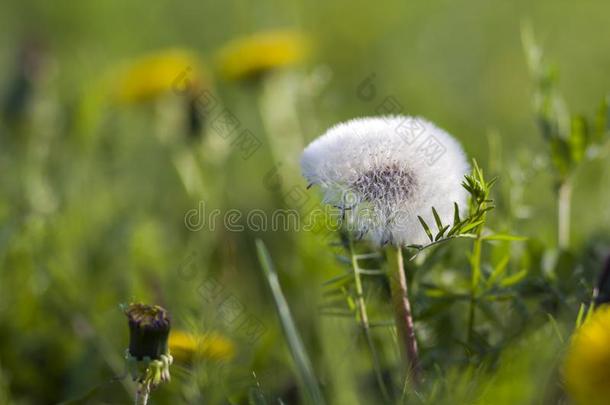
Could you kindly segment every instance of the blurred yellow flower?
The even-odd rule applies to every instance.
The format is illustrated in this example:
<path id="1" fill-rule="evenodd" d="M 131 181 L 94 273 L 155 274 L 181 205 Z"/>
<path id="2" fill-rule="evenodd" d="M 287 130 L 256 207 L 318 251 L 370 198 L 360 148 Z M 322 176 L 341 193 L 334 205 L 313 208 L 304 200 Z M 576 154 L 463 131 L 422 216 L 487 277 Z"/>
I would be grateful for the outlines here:
<path id="1" fill-rule="evenodd" d="M 221 74 L 227 79 L 236 80 L 255 77 L 272 69 L 291 65 L 304 60 L 309 51 L 309 43 L 303 35 L 295 31 L 286 30 L 282 31 L 271 31 L 258 33 L 231 41 L 220 50 L 217 56 L 217 60 Z"/>
<path id="2" fill-rule="evenodd" d="M 574 333 L 566 355 L 564 367 L 564 375 L 567 391 L 576 404 L 583 405 L 606 405 L 610 403 L 610 306 L 606 305 L 601 307 Z"/>
<path id="3" fill-rule="evenodd" d="M 235 348 L 233 342 L 216 333 L 207 333 L 199 335 L 195 335 L 185 331 L 177 330 L 172 330 L 169 339 L 169 350 L 174 359 L 183 363 L 188 363 L 193 361 L 202 359 L 221 360 L 229 360 L 235 355 Z"/>
<path id="4" fill-rule="evenodd" d="M 169 49 L 141 57 L 120 69 L 115 79 L 115 99 L 120 102 L 131 103 L 151 100 L 172 92 L 184 92 L 184 84 L 188 81 L 191 92 L 201 87 L 203 83 L 203 73 L 201 65 L 198 59 L 192 52 L 181 49 Z"/>

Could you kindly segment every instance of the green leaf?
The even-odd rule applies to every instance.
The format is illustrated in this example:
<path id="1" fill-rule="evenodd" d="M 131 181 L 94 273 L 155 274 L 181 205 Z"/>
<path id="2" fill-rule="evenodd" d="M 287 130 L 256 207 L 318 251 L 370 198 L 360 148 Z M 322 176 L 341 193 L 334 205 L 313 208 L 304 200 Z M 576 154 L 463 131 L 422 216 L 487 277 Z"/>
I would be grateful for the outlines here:
<path id="1" fill-rule="evenodd" d="M 590 319 L 595 309 L 595 305 L 594 304 L 590 304 L 587 310 L 587 312 L 584 321 L 584 322 L 588 322 Z"/>
<path id="2" fill-rule="evenodd" d="M 326 290 L 322 293 L 323 298 L 341 297 L 345 297 L 348 293 L 347 289 L 343 286 L 336 286 L 335 288 L 331 288 Z"/>
<path id="3" fill-rule="evenodd" d="M 460 233 L 465 233 L 474 228 L 484 223 L 486 221 L 482 220 L 480 220 L 473 223 L 469 224 L 465 226 L 460 230 L 462 232 Z"/>
<path id="4" fill-rule="evenodd" d="M 479 166 L 477 160 L 473 158 L 472 160 L 473 162 L 473 168 L 472 170 L 475 176 L 480 178 L 481 174 L 481 171 Z"/>
<path id="5" fill-rule="evenodd" d="M 505 272 L 507 268 L 510 258 L 510 254 L 506 254 L 495 266 L 486 283 L 486 288 L 491 288 L 495 283 Z"/>
<path id="6" fill-rule="evenodd" d="M 432 210 L 433 214 L 437 227 L 438 230 L 440 231 L 443 227 L 443 225 L 439 215 L 434 207 L 432 207 Z"/>
<path id="7" fill-rule="evenodd" d="M 490 205 L 486 207 L 481 209 L 479 212 L 478 216 L 482 216 L 482 214 L 492 210 L 496 208 L 495 207 L 494 205 Z"/>
<path id="8" fill-rule="evenodd" d="M 429 227 L 420 215 L 418 218 L 421 224 L 430 240 L 432 243 L 434 240 L 434 239 Z"/>
<path id="9" fill-rule="evenodd" d="M 552 138 L 549 142 L 550 145 L 551 159 L 556 169 L 563 178 L 568 175 L 571 167 L 570 162 L 571 162 L 570 149 L 567 142 L 563 138 L 555 137 L 557 138 Z"/>
<path id="10" fill-rule="evenodd" d="M 335 259 L 340 263 L 344 264 L 348 264 L 351 265 L 351 259 L 342 255 L 335 255 Z"/>
<path id="11" fill-rule="evenodd" d="M 424 291 L 426 295 L 432 298 L 437 298 L 460 299 L 470 299 L 470 296 L 467 294 L 463 294 L 455 293 L 442 286 L 439 286 L 435 284 L 426 282 L 421 282 L 421 286 L 424 287 Z"/>
<path id="12" fill-rule="evenodd" d="M 447 237 L 453 236 L 455 234 L 460 232 L 461 228 L 466 221 L 465 219 L 465 221 L 458 223 L 458 224 L 453 226 L 447 234 Z"/>
<path id="13" fill-rule="evenodd" d="M 524 237 L 506 234 L 494 234 L 490 235 L 487 235 L 482 237 L 483 240 L 490 241 L 525 241 L 529 239 L 526 237 Z"/>
<path id="14" fill-rule="evenodd" d="M 518 283 L 526 277 L 528 273 L 527 270 L 524 269 L 513 275 L 507 277 L 503 279 L 499 284 L 503 287 L 509 287 L 514 285 Z"/>
<path id="15" fill-rule="evenodd" d="M 443 236 L 444 234 L 450 226 L 448 225 L 447 225 L 443 227 L 435 237 L 435 241 L 436 241 L 440 240 Z"/>
<path id="16" fill-rule="evenodd" d="M 346 273 L 348 274 L 344 274 L 333 277 L 322 284 L 324 286 L 332 285 L 332 284 L 340 282 L 341 282 L 342 285 L 345 281 L 350 281 L 351 277 L 352 279 L 352 274 L 350 273 Z"/>
<path id="17" fill-rule="evenodd" d="M 570 152 L 570 156 L 573 162 L 578 163 L 582 160 L 585 154 L 587 143 L 587 133 L 588 135 L 587 123 L 583 117 L 573 117 L 571 121 L 571 128 L 569 137 L 568 141 Z"/>
<path id="18" fill-rule="evenodd" d="M 454 202 L 454 214 L 453 227 L 454 227 L 460 223 L 461 219 L 460 219 L 458 203 Z"/>
<path id="19" fill-rule="evenodd" d="M 498 180 L 500 178 L 496 176 L 497 177 L 492 178 L 489 182 L 487 182 L 486 186 L 488 190 L 492 188 Z"/>
<path id="20" fill-rule="evenodd" d="M 426 296 L 427 296 L 431 298 L 442 298 L 446 297 L 450 295 L 450 293 L 444 290 L 440 289 L 436 289 L 430 288 L 432 289 L 427 289 L 424 291 Z"/>
<path id="21" fill-rule="evenodd" d="M 468 184 L 464 182 L 462 183 L 462 187 L 466 189 L 470 194 L 474 194 L 474 189 Z"/>
<path id="22" fill-rule="evenodd" d="M 584 320 L 585 311 L 586 307 L 584 303 L 581 303 L 577 317 L 576 322 L 576 326 L 577 328 L 581 326 L 583 324 Z"/>

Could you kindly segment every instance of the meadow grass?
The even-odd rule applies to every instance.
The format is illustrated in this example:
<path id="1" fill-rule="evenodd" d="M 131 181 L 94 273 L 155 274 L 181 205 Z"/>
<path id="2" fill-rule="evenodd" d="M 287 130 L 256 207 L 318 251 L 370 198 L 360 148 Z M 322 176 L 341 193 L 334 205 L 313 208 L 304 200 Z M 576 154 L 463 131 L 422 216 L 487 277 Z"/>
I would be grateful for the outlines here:
<path id="1" fill-rule="evenodd" d="M 586 396 L 605 392 L 597 382 L 597 364 L 610 365 L 609 351 L 574 335 L 606 339 L 601 314 L 610 294 L 610 278 L 602 276 L 610 250 L 608 197 L 610 55 L 603 47 L 610 7 L 602 1 L 576 6 L 567 1 L 515 2 L 403 2 L 323 1 L 190 3 L 188 7 L 168 2 L 112 1 L 98 3 L 11 1 L 0 4 L 0 55 L 2 104 L 0 134 L 0 404 L 91 404 L 135 402 L 137 389 L 125 358 L 130 332 L 120 305 L 138 302 L 161 305 L 171 314 L 171 377 L 150 393 L 149 403 L 358 404 L 530 404 L 595 403 Z M 382 248 L 348 226 L 349 214 L 327 206 L 319 189 L 302 178 L 299 160 L 304 147 L 334 124 L 353 118 L 387 113 L 423 115 L 457 137 L 473 166 L 462 184 L 469 201 L 447 221 L 431 205 L 418 224 L 430 242 Z M 417 368 L 403 350 L 408 340 L 395 320 L 396 274 L 404 276 L 417 346 Z M 572 400 L 565 388 L 577 387 Z"/>

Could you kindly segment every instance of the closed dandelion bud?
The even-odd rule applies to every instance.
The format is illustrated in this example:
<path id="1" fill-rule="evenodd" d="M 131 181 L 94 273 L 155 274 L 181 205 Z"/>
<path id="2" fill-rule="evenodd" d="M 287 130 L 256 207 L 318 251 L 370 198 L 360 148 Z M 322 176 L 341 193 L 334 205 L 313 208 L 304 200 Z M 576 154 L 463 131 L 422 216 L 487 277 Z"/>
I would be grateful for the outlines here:
<path id="1" fill-rule="evenodd" d="M 170 318 L 168 312 L 163 308 L 157 305 L 147 305 L 139 303 L 132 303 L 123 309 L 128 319 L 130 333 L 129 346 L 126 352 L 126 358 L 133 380 L 137 382 L 136 404 L 146 404 L 151 391 L 159 385 L 170 380 L 170 365 L 174 362 L 168 348 L 168 340 L 170 329 Z"/>
<path id="2" fill-rule="evenodd" d="M 168 339 L 170 328 L 170 318 L 168 312 L 162 307 L 155 305 L 152 306 L 139 303 L 132 303 L 126 308 L 125 313 L 128 319 L 130 333 L 129 348 L 130 355 L 138 360 L 151 359 L 160 359 L 161 355 L 167 354 L 168 350 Z"/>

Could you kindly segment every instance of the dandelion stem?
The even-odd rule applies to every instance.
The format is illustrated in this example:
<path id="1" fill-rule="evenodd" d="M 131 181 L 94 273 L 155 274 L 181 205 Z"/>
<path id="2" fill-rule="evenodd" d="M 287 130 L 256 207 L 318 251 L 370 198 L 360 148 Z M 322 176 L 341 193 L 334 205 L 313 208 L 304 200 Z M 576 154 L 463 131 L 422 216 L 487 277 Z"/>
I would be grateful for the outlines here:
<path id="1" fill-rule="evenodd" d="M 145 383 L 138 383 L 138 385 L 135 398 L 135 405 L 145 405 L 147 404 L 150 392 L 150 388 L 149 384 Z"/>
<path id="2" fill-rule="evenodd" d="M 393 268 L 393 274 L 391 278 L 392 292 L 396 322 L 402 352 L 405 357 L 409 367 L 409 374 L 415 385 L 421 383 L 421 370 L 419 360 L 417 344 L 414 328 L 413 320 L 408 295 L 408 289 L 404 266 L 402 251 L 400 247 L 388 248 L 388 262 Z"/>
<path id="3" fill-rule="evenodd" d="M 560 183 L 558 191 L 558 244 L 561 249 L 566 249 L 569 247 L 570 235 L 570 220 L 572 185 L 570 179 L 566 179 Z"/>
<path id="4" fill-rule="evenodd" d="M 349 246 L 353 273 L 355 282 L 356 294 L 356 304 L 358 308 L 360 323 L 368 345 L 371 355 L 374 369 L 379 387 L 385 400 L 389 402 L 389 395 L 383 380 L 383 376 L 379 357 L 375 348 L 372 336 L 365 302 L 363 289 L 358 262 L 354 250 L 353 241 L 351 237 L 349 239 Z"/>

